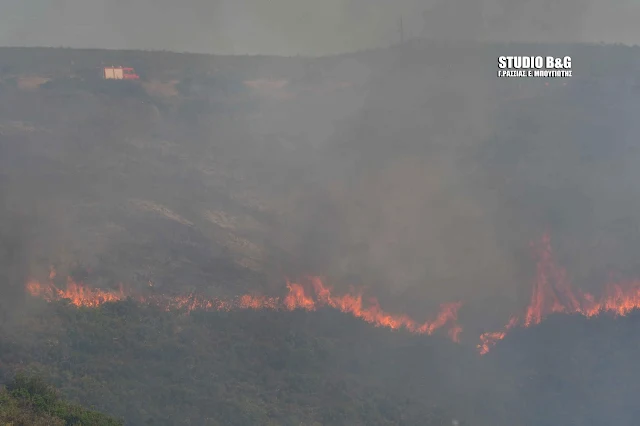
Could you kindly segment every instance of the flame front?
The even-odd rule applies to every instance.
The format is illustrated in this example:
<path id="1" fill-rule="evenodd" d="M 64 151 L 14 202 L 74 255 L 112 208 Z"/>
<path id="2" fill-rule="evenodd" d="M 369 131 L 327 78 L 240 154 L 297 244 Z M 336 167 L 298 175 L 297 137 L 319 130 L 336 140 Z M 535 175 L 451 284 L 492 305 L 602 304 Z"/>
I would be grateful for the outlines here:
<path id="1" fill-rule="evenodd" d="M 383 310 L 375 298 L 365 303 L 361 292 L 352 292 L 342 295 L 336 295 L 317 277 L 312 277 L 304 284 L 287 282 L 287 294 L 281 298 L 247 294 L 231 299 L 216 299 L 195 295 L 175 296 L 159 295 L 147 296 L 126 292 L 121 285 L 117 290 L 105 290 L 93 289 L 68 279 L 66 289 L 58 289 L 53 282 L 57 273 L 52 269 L 47 283 L 43 284 L 33 280 L 27 282 L 26 289 L 32 295 L 51 301 L 66 299 L 78 307 L 96 307 L 108 302 L 132 299 L 140 303 L 157 306 L 168 311 L 176 310 L 190 312 L 194 310 L 209 310 L 228 311 L 240 309 L 301 310 L 314 311 L 322 307 L 332 308 L 360 319 L 377 327 L 383 327 L 395 330 L 404 329 L 412 333 L 429 335 L 448 325 L 448 335 L 454 342 L 459 342 L 462 329 L 457 322 L 458 312 L 462 303 L 443 304 L 435 320 L 420 323 L 405 314 L 392 314 Z M 640 280 L 634 280 L 607 284 L 601 297 L 597 299 L 591 294 L 573 290 L 565 269 L 556 264 L 554 259 L 549 234 L 544 234 L 539 244 L 534 246 L 537 257 L 536 270 L 530 301 L 522 317 L 513 316 L 501 330 L 481 334 L 477 350 L 482 355 L 486 354 L 515 327 L 530 327 L 538 324 L 552 313 L 579 314 L 590 318 L 607 312 L 620 317 L 640 308 Z"/>
<path id="2" fill-rule="evenodd" d="M 304 309 L 315 309 L 316 305 L 327 306 L 352 315 L 374 325 L 394 329 L 404 328 L 412 333 L 423 334 L 431 334 L 448 323 L 452 323 L 454 332 L 449 332 L 452 339 L 456 342 L 462 329 L 456 324 L 457 314 L 461 304 L 457 303 L 442 305 L 438 317 L 432 322 L 426 322 L 419 324 L 408 316 L 403 314 L 390 314 L 382 310 L 376 299 L 371 299 L 368 307 L 363 304 L 361 293 L 349 294 L 342 296 L 332 296 L 330 289 L 325 286 L 319 277 L 311 277 L 311 283 L 316 296 L 317 303 L 311 298 L 305 296 L 304 288 L 298 284 L 288 284 L 290 295 L 295 293 L 295 299 L 301 302 Z"/>
<path id="3" fill-rule="evenodd" d="M 601 298 L 597 300 L 593 295 L 572 289 L 566 270 L 557 264 L 554 259 L 549 234 L 544 234 L 539 244 L 534 247 L 538 258 L 536 266 L 536 275 L 533 285 L 531 298 L 521 326 L 526 327 L 537 325 L 547 316 L 554 313 L 579 314 L 590 318 L 607 312 L 621 317 L 633 311 L 640 308 L 640 281 L 636 280 L 624 282 L 607 284 Z M 496 343 L 504 338 L 509 330 L 517 326 L 520 321 L 513 316 L 502 331 L 485 333 L 480 336 L 480 344 L 476 345 L 481 354 L 486 354 Z"/>
<path id="4" fill-rule="evenodd" d="M 58 289 L 51 281 L 46 285 L 42 285 L 38 282 L 32 280 L 27 283 L 27 291 L 33 295 L 41 297 L 49 301 L 66 299 L 76 306 L 96 307 L 107 302 L 115 302 L 127 298 L 121 285 L 118 291 L 104 291 L 96 289 L 92 289 L 77 283 L 68 277 L 66 289 Z M 51 272 L 50 277 L 55 277 L 55 273 Z"/>
<path id="5" fill-rule="evenodd" d="M 288 293 L 283 298 L 251 295 L 243 295 L 231 300 L 213 299 L 195 295 L 179 296 L 143 296 L 125 292 L 121 285 L 118 290 L 109 291 L 93 289 L 69 279 L 64 290 L 57 288 L 52 282 L 56 272 L 51 272 L 49 283 L 43 284 L 33 280 L 27 282 L 26 289 L 31 295 L 43 298 L 48 301 L 68 300 L 74 305 L 80 307 L 96 307 L 108 302 L 115 302 L 130 298 L 140 303 L 158 306 L 167 311 L 177 310 L 190 312 L 196 310 L 217 310 L 228 311 L 236 309 L 306 310 L 313 311 L 321 307 L 329 307 L 351 315 L 375 326 L 389 328 L 394 330 L 403 328 L 415 334 L 430 334 L 450 323 L 449 337 L 458 343 L 462 328 L 456 323 L 458 310 L 462 304 L 458 303 L 442 305 L 441 310 L 434 321 L 419 323 L 404 314 L 391 314 L 382 310 L 377 300 L 373 299 L 367 304 L 363 303 L 361 292 L 337 296 L 317 277 L 308 278 L 314 296 L 307 292 L 302 284 L 287 282 Z"/>

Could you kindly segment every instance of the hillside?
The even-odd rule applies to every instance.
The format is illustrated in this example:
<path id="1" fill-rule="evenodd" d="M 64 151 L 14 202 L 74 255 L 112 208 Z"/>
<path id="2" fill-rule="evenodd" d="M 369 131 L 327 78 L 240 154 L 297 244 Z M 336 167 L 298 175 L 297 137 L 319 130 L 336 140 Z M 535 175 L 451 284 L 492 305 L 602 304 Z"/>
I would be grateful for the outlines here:
<path id="1" fill-rule="evenodd" d="M 556 316 L 537 327 L 514 333 L 483 358 L 471 350 L 439 337 L 414 336 L 373 327 L 328 309 L 311 314 L 299 311 L 288 313 L 249 311 L 226 313 L 197 313 L 184 317 L 121 302 L 96 309 L 57 305 L 40 308 L 38 315 L 22 318 L 9 329 L 3 329 L 2 374 L 7 379 L 15 368 L 26 366 L 54 381 L 72 399 L 124 418 L 128 424 L 176 424 L 249 425 L 253 424 L 450 425 L 453 418 L 465 425 L 542 425 L 563 423 L 589 425 L 632 423 L 636 413 L 632 396 L 638 389 L 638 378 L 631 367 L 638 354 L 637 315 L 623 319 Z"/>
<path id="2" fill-rule="evenodd" d="M 6 389 L 0 390 L 0 419 L 4 424 L 19 425 L 41 425 L 45 426 L 80 425 L 113 426 L 122 425 L 122 422 L 101 414 L 61 400 L 56 389 L 45 383 L 41 378 L 18 375 L 11 381 Z"/>
<path id="3" fill-rule="evenodd" d="M 635 415 L 633 366 L 639 266 L 635 257 L 640 239 L 637 162 L 639 48 L 626 46 L 441 44 L 421 41 L 383 49 L 325 58 L 228 57 L 157 52 L 0 48 L 0 377 L 6 384 L 18 370 L 33 369 L 57 385 L 65 397 L 125 419 L 125 424 L 300 425 L 481 425 L 630 424 Z M 497 56 L 517 53 L 572 56 L 574 77 L 567 79 L 497 79 Z M 106 82 L 98 78 L 101 64 L 133 66 L 142 77 L 140 82 Z M 314 308 L 291 282 L 310 275 L 321 275 L 333 293 L 316 292 Z M 480 357 L 477 347 L 485 333 L 494 333 L 489 353 Z M 550 240 L 554 249 L 531 250 L 530 242 Z"/>
<path id="4" fill-rule="evenodd" d="M 609 167 L 619 174 L 631 168 L 614 166 L 614 161 L 629 161 L 628 143 L 636 86 L 632 48 L 621 46 L 439 46 L 412 44 L 392 49 L 319 59 L 250 57 L 233 58 L 152 52 L 77 51 L 66 49 L 3 49 L 1 116 L 3 187 L 9 204 L 19 216 L 35 215 L 31 248 L 39 252 L 41 274 L 47 274 L 50 264 L 69 269 L 73 266 L 91 266 L 96 280 L 107 285 L 189 282 L 193 288 L 214 287 L 216 292 L 234 294 L 256 288 L 255 282 L 271 282 L 268 291 L 280 291 L 284 274 L 314 273 L 329 274 L 370 285 L 379 276 L 386 282 L 406 269 L 412 277 L 396 279 L 415 287 L 422 278 L 422 250 L 413 248 L 435 238 L 445 238 L 464 222 L 479 244 L 505 245 L 496 256 L 507 256 L 541 234 L 563 207 L 550 206 L 558 200 L 570 201 L 556 189 L 540 198 L 532 187 L 546 183 L 524 174 L 545 168 L 559 171 L 571 192 L 584 173 L 591 173 L 590 156 L 608 153 L 594 166 L 603 168 L 590 176 L 607 175 L 612 186 L 626 185 L 628 177 L 611 175 Z M 576 77 L 565 82 L 495 79 L 495 58 L 503 50 L 573 54 Z M 416 229 L 423 214 L 435 217 L 432 225 L 448 235 L 402 235 L 398 253 L 413 252 L 420 256 L 412 261 L 383 261 L 372 247 L 386 244 L 380 232 L 398 233 L 377 204 L 383 197 L 407 208 L 403 220 Z M 139 67 L 143 85 L 105 85 L 76 71 L 97 66 L 98 60 Z M 442 212 L 422 211 L 424 202 L 395 189 L 406 182 L 436 181 L 425 170 L 439 179 L 422 197 L 440 197 L 439 192 L 457 191 L 450 202 L 440 203 Z M 454 204 L 478 212 L 476 218 L 461 217 L 445 227 L 443 216 Z M 518 238 L 490 235 L 506 223 L 526 231 Z M 463 297 L 467 282 L 453 292 L 436 297 L 442 301 Z M 461 248 L 457 246 L 430 254 L 434 263 Z M 488 279 L 495 281 L 529 276 L 526 270 Z M 144 77 L 144 66 L 167 74 Z M 375 263 L 387 269 L 386 277 L 375 270 Z M 611 192 L 587 182 L 591 191 Z M 604 222 L 619 220 L 603 211 Z M 595 224 L 586 222 L 576 236 Z M 445 270 L 433 279 L 446 279 Z M 604 137 L 615 142 L 598 143 Z"/>

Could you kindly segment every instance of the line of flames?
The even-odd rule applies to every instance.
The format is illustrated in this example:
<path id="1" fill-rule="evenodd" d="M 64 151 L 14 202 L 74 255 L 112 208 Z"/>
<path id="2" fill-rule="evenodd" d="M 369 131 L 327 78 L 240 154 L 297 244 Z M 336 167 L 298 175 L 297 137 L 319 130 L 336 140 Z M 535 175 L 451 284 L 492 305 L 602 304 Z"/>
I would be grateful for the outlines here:
<path id="1" fill-rule="evenodd" d="M 640 308 L 640 281 L 634 280 L 606 284 L 604 293 L 598 300 L 591 294 L 572 289 L 566 270 L 557 264 L 554 259 L 549 234 L 544 234 L 540 242 L 534 248 L 537 255 L 536 276 L 533 285 L 531 298 L 523 318 L 512 317 L 501 331 L 484 333 L 480 337 L 480 342 L 477 346 L 479 353 L 483 355 L 489 352 L 494 345 L 505 337 L 510 330 L 517 326 L 530 327 L 538 324 L 545 318 L 553 313 L 575 314 L 591 317 L 606 313 L 612 314 L 616 316 L 624 316 L 631 312 Z"/>
<path id="2" fill-rule="evenodd" d="M 457 323 L 457 314 L 461 303 L 443 304 L 435 320 L 419 323 L 404 314 L 390 314 L 381 309 L 376 299 L 371 299 L 368 304 L 363 303 L 363 293 L 353 293 L 337 296 L 317 277 L 308 278 L 309 285 L 287 282 L 288 293 L 282 298 L 251 295 L 244 295 L 228 300 L 208 298 L 196 295 L 178 296 L 145 296 L 129 293 L 121 285 L 118 290 L 103 290 L 91 288 L 67 278 L 66 288 L 62 289 L 54 286 L 55 271 L 52 271 L 46 284 L 31 279 L 25 287 L 32 296 L 41 297 L 48 301 L 67 300 L 77 307 L 97 307 L 105 303 L 130 299 L 142 304 L 151 304 L 166 310 L 180 310 L 190 312 L 196 310 L 217 310 L 228 311 L 236 309 L 306 310 L 313 311 L 323 307 L 329 307 L 351 315 L 375 326 L 393 329 L 405 329 L 412 333 L 429 335 L 448 324 L 450 325 L 448 332 L 450 338 L 458 343 L 462 329 Z M 310 286 L 315 294 L 313 297 L 305 288 Z"/>
<path id="3" fill-rule="evenodd" d="M 288 293 L 283 298 L 251 295 L 243 295 L 229 300 L 215 299 L 195 295 L 177 296 L 142 296 L 127 292 L 122 286 L 117 290 L 103 290 L 91 288 L 75 282 L 69 278 L 65 289 L 59 289 L 53 283 L 56 273 L 53 269 L 46 284 L 34 280 L 27 282 L 27 290 L 30 294 L 52 301 L 66 299 L 76 306 L 96 307 L 108 302 L 131 299 L 141 303 L 152 304 L 167 310 L 181 310 L 189 312 L 196 310 L 219 310 L 228 311 L 236 309 L 306 310 L 313 311 L 322 307 L 329 307 L 351 315 L 376 326 L 394 329 L 405 329 L 413 333 L 430 335 L 448 324 L 448 334 L 453 341 L 459 342 L 462 329 L 457 322 L 457 315 L 462 303 L 443 304 L 435 320 L 419 323 L 405 314 L 391 314 L 382 310 L 376 299 L 372 299 L 365 305 L 362 293 L 353 293 L 337 296 L 317 277 L 309 277 L 307 285 L 287 282 Z M 533 247 L 537 256 L 536 273 L 530 301 L 522 317 L 513 316 L 501 330 L 481 334 L 477 350 L 482 355 L 486 354 L 515 327 L 527 328 L 538 324 L 545 318 L 553 313 L 576 314 L 591 317 L 606 313 L 622 316 L 640 308 L 640 281 L 636 280 L 607 284 L 603 294 L 598 300 L 591 294 L 572 289 L 566 270 L 557 264 L 554 259 L 549 234 L 544 234 L 540 242 Z"/>

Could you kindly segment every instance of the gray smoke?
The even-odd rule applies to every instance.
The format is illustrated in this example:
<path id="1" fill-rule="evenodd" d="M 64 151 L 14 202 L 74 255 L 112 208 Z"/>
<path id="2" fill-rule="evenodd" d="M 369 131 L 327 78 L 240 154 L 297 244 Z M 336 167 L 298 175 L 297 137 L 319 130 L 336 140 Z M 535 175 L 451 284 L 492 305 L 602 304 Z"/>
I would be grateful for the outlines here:
<path id="1" fill-rule="evenodd" d="M 392 2 L 377 0 L 334 0 L 319 2 L 308 0 L 276 0 L 268 2 L 257 0 L 190 0 L 186 2 L 140 0 L 132 2 L 97 0 L 84 1 L 76 0 L 30 1 L 3 0 L 0 6 L 3 12 L 0 18 L 0 45 L 33 45 L 170 50 L 215 53 L 309 54 L 314 55 L 384 46 L 397 42 L 400 38 L 398 19 L 402 18 L 406 38 L 424 35 L 434 38 L 461 39 L 489 39 L 505 41 L 580 41 L 637 43 L 635 23 L 640 15 L 639 6 L 620 0 L 605 5 L 579 0 L 510 1 L 498 0 L 459 0 L 453 1 L 431 0 L 400 0 Z"/>
<path id="2" fill-rule="evenodd" d="M 87 165 L 87 169 L 108 169 L 106 156 L 118 151 L 113 141 L 143 145 L 145 149 L 161 149 L 145 139 L 160 136 L 174 143 L 176 176 L 167 174 L 157 192 L 179 196 L 175 209 L 206 203 L 209 189 L 190 184 L 187 192 L 181 184 L 202 178 L 176 158 L 207 162 L 200 155 L 213 144 L 232 151 L 240 170 L 255 173 L 260 195 L 271 201 L 280 200 L 287 219 L 268 236 L 300 257 L 299 271 L 322 273 L 406 294 L 420 306 L 426 295 L 432 304 L 459 299 L 476 299 L 508 307 L 528 289 L 529 272 L 520 266 L 532 260 L 522 248 L 558 217 L 587 208 L 589 197 L 570 193 L 575 188 L 601 196 L 581 179 L 587 167 L 576 160 L 580 151 L 567 146 L 548 158 L 545 140 L 569 140 L 578 122 L 555 127 L 552 117 L 531 118 L 526 111 L 510 116 L 498 108 L 504 87 L 494 77 L 496 55 L 501 53 L 473 43 L 464 48 L 449 49 L 447 43 L 474 40 L 588 40 L 601 6 L 583 2 L 423 1 L 348 1 L 302 2 L 290 0 L 192 3 L 132 3 L 59 1 L 40 5 L 5 1 L 11 20 L 0 37 L 8 44 L 49 44 L 210 51 L 301 53 L 313 54 L 393 44 L 399 40 L 399 17 L 407 38 L 420 36 L 428 40 L 415 48 L 408 46 L 324 63 L 301 60 L 283 73 L 256 67 L 246 72 L 253 79 L 288 79 L 282 95 L 296 98 L 290 103 L 272 99 L 256 101 L 257 113 L 243 125 L 223 120 L 208 122 L 195 104 L 183 114 L 196 123 L 198 113 L 204 117 L 196 126 L 167 121 L 161 126 L 150 118 L 131 116 L 96 99 L 79 104 L 60 121 L 63 132 L 56 143 L 40 141 L 49 150 L 61 145 L 66 161 Z M 72 215 L 64 214 L 69 200 L 54 195 L 43 201 L 58 231 L 47 230 L 52 248 L 65 239 L 89 240 Z M 99 190 L 87 190 L 80 181 L 44 192 L 91 193 L 106 203 L 125 195 L 113 182 L 115 175 L 97 178 Z M 487 156 L 498 128 L 521 128 L 534 135 L 534 141 L 521 141 L 519 129 L 510 136 L 510 145 L 491 158 Z M 148 197 L 151 171 L 131 166 L 138 174 L 124 185 L 135 199 Z M 560 185 L 537 170 L 552 171 L 570 184 L 541 196 L 536 185 Z M 581 226 L 555 227 L 573 235 L 589 235 L 584 231 L 595 222 L 586 217 Z M 106 244 L 101 233 L 90 251 L 79 243 L 78 254 L 100 253 Z M 347 82 L 350 88 L 324 96 L 325 85 Z M 601 225 L 615 219 L 616 213 L 602 209 L 596 215 Z M 99 137 L 89 143 L 84 136 L 100 125 Z M 138 104 L 126 106 L 139 115 L 146 110 Z M 124 232 L 108 221 L 108 232 Z M 299 95 L 313 85 L 314 96 Z M 584 240 L 575 239 L 572 246 L 579 247 Z M 204 67 L 192 74 L 212 72 Z"/>
<path id="3" fill-rule="evenodd" d="M 390 65 L 375 72 L 369 82 L 369 92 L 361 108 L 343 121 L 327 144 L 326 157 L 317 161 L 318 173 L 324 176 L 325 187 L 320 198 L 315 192 L 309 192 L 310 200 L 301 201 L 310 211 L 298 252 L 315 261 L 317 271 L 339 277 L 351 277 L 353 285 L 361 283 L 400 294 L 413 294 L 421 301 L 415 308 L 458 299 L 480 299 L 498 295 L 506 305 L 512 306 L 517 294 L 518 268 L 511 249 L 503 244 L 500 218 L 504 200 L 479 179 L 479 170 L 489 166 L 478 161 L 478 154 L 492 135 L 496 119 L 496 95 L 488 74 L 470 72 L 475 61 L 482 61 L 487 52 L 483 48 L 458 51 L 446 47 L 425 52 L 408 49 L 394 57 Z"/>
<path id="4" fill-rule="evenodd" d="M 24 294 L 24 285 L 28 276 L 30 259 L 29 254 L 29 223 L 28 213 L 15 211 L 11 207 L 12 200 L 7 189 L 7 176 L 0 175 L 0 323 L 4 324 L 22 305 Z"/>

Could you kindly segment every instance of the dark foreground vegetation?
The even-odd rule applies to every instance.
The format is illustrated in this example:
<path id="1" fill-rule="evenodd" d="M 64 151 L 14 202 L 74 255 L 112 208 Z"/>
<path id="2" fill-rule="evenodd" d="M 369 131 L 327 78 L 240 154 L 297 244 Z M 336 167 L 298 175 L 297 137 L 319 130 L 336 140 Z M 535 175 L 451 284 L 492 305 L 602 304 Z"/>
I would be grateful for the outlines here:
<path id="1" fill-rule="evenodd" d="M 31 308 L 36 312 L 3 329 L 1 373 L 7 378 L 15 368 L 26 368 L 54 382 L 71 398 L 126 419 L 127 424 L 294 425 L 311 424 L 413 424 L 446 425 L 451 421 L 441 386 L 422 387 L 420 380 L 436 381 L 447 387 L 450 373 L 442 358 L 446 352 L 465 358 L 460 350 L 443 339 L 415 339 L 403 333 L 391 334 L 332 311 L 287 313 L 251 311 L 224 313 L 194 313 L 186 316 L 138 306 L 128 302 L 105 305 L 97 309 L 80 309 L 62 304 L 48 306 L 38 301 Z M 442 366 L 443 371 L 422 368 L 426 364 Z"/>
<path id="2" fill-rule="evenodd" d="M 255 311 L 179 315 L 120 301 L 94 309 L 31 301 L 29 314 L 16 318 L 2 329 L 0 374 L 9 381 L 16 369 L 38 374 L 57 385 L 66 397 L 126 420 L 126 424 L 184 425 L 189 424 L 226 425 L 450 425 L 455 418 L 463 425 L 492 426 L 577 424 L 581 425 L 632 424 L 636 414 L 635 395 L 640 389 L 640 377 L 633 366 L 640 353 L 637 315 L 625 319 L 555 316 L 536 328 L 514 332 L 483 358 L 477 355 L 471 347 L 458 345 L 438 336 L 417 336 L 380 329 L 331 310 L 312 313 Z M 61 402 L 46 413 L 77 413 Z"/>
<path id="3" fill-rule="evenodd" d="M 115 419 L 97 412 L 85 409 L 78 405 L 67 402 L 59 397 L 58 391 L 40 377 L 19 374 L 7 384 L 5 389 L 0 390 L 0 422 L 5 425 L 27 426 L 116 426 L 124 424 Z"/>

